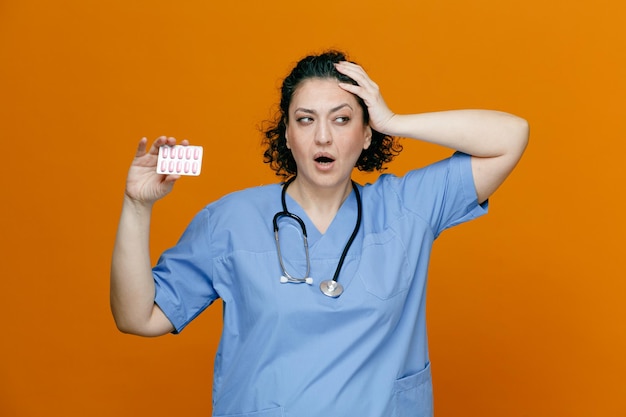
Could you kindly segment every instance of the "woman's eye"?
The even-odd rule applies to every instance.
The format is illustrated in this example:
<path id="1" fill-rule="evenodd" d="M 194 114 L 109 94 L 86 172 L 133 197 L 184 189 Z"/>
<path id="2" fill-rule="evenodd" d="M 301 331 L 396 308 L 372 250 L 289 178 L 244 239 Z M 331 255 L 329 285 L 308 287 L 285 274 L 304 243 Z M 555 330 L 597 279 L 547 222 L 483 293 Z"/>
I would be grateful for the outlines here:
<path id="1" fill-rule="evenodd" d="M 312 118 L 307 116 L 305 116 L 297 118 L 297 122 L 305 124 L 310 123 L 312 122 Z"/>
<path id="2" fill-rule="evenodd" d="M 344 124 L 347 123 L 350 119 L 349 117 L 345 116 L 340 116 L 335 119 L 338 123 Z"/>

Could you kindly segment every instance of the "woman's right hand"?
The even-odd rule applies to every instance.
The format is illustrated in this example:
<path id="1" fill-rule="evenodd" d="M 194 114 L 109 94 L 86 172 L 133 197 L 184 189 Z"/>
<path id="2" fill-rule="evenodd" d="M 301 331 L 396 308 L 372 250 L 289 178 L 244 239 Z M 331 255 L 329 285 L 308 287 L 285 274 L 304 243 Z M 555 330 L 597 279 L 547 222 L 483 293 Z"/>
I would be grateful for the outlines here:
<path id="1" fill-rule="evenodd" d="M 128 173 L 126 184 L 126 196 L 134 202 L 142 204 L 146 204 L 150 205 L 167 195 L 172 189 L 174 184 L 180 177 L 180 175 L 170 175 L 158 174 L 156 169 L 158 157 L 159 148 L 165 145 L 172 146 L 176 145 L 176 138 L 161 136 L 155 140 L 147 152 L 147 138 L 142 138 L 138 145 L 136 154 Z M 189 144 L 188 140 L 183 140 L 180 144 L 185 145 Z"/>
<path id="2" fill-rule="evenodd" d="M 122 332 L 146 336 L 155 336 L 165 334 L 175 330 L 171 322 L 154 302 L 155 286 L 152 274 L 149 245 L 151 209 L 154 202 L 168 194 L 180 175 L 165 175 L 157 173 L 157 165 L 159 148 L 165 145 L 174 146 L 176 142 L 175 138 L 162 136 L 156 139 L 148 150 L 148 139 L 142 138 L 138 145 L 136 154 L 128 172 L 125 195 L 113 252 L 111 267 L 110 296 L 111 309 L 117 326 Z M 188 141 L 182 140 L 181 145 L 188 145 Z"/>

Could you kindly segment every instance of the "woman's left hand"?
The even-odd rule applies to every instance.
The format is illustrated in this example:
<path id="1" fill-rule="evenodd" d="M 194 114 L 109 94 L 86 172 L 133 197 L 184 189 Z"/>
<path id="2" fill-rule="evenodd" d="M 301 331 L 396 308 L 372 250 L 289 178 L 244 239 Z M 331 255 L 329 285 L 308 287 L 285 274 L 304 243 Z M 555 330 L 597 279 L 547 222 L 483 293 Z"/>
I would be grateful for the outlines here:
<path id="1" fill-rule="evenodd" d="M 386 134 L 392 134 L 391 121 L 395 115 L 386 104 L 380 92 L 378 85 L 373 81 L 369 77 L 363 68 L 356 64 L 345 61 L 335 64 L 336 69 L 341 73 L 348 76 L 358 83 L 358 85 L 346 83 L 340 83 L 339 86 L 345 90 L 350 92 L 360 97 L 365 103 L 368 109 L 370 121 L 370 126 L 377 131 Z"/>

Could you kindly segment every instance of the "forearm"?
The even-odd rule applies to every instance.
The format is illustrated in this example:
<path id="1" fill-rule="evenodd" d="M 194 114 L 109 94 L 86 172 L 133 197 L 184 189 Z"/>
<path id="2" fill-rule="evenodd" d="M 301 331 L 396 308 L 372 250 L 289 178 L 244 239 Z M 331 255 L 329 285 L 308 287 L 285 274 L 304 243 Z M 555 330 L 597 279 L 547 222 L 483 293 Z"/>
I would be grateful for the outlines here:
<path id="1" fill-rule="evenodd" d="M 154 308 L 154 302 L 155 288 L 151 270 L 151 263 L 149 249 L 149 239 L 151 212 L 151 205 L 133 202 L 130 198 L 125 197 L 112 256 L 110 290 L 111 309 L 118 328 L 123 332 L 139 334 L 143 334 L 149 326 Z"/>
<path id="2" fill-rule="evenodd" d="M 359 84 L 340 83 L 340 88 L 357 95 L 364 101 L 368 109 L 370 127 L 380 133 L 398 137 L 411 138 L 447 147 L 471 155 L 471 168 L 478 202 L 482 203 L 498 188 L 514 168 L 521 157 L 528 143 L 529 131 L 528 123 L 524 119 L 502 112 L 486 110 L 457 110 L 407 115 L 394 114 L 386 104 L 381 95 L 378 85 L 371 80 L 360 66 L 345 61 L 335 66 L 339 71 L 355 80 Z"/>
<path id="3" fill-rule="evenodd" d="M 525 120 L 511 114 L 488 110 L 454 110 L 448 111 L 406 115 L 394 115 L 386 127 L 385 133 L 394 136 L 417 139 L 427 142 L 440 145 L 478 157 L 496 157 L 511 153 L 522 153 L 528 137 L 528 126 Z"/>

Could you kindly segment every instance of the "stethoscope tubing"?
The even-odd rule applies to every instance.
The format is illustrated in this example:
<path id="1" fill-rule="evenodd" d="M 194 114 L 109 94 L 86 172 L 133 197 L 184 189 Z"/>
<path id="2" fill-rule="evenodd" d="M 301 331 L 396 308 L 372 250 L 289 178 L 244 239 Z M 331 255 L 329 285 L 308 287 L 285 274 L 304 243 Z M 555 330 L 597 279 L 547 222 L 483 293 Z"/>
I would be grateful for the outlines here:
<path id="1" fill-rule="evenodd" d="M 288 282 L 301 283 L 310 283 L 312 282 L 309 276 L 310 270 L 310 259 L 306 226 L 302 219 L 298 216 L 285 210 L 286 211 L 279 212 L 274 215 L 273 222 L 274 234 L 279 262 L 284 276 Z M 287 271 L 283 262 L 282 254 L 280 249 L 278 220 L 283 217 L 288 217 L 298 222 L 302 230 L 302 233 L 305 251 L 306 260 L 307 264 L 306 269 L 306 273 L 304 278 L 299 278 L 291 276 Z"/>
<path id="2" fill-rule="evenodd" d="M 283 186 L 281 196 L 281 200 L 283 211 L 276 213 L 273 218 L 273 226 L 278 258 L 283 274 L 281 277 L 281 282 L 305 283 L 312 284 L 313 280 L 309 277 L 310 269 L 310 260 L 306 227 L 304 221 L 298 216 L 288 211 L 286 204 L 286 191 L 288 186 L 297 178 L 294 176 L 287 181 Z M 287 272 L 283 262 L 280 246 L 278 220 L 283 217 L 288 217 L 294 220 L 300 225 L 302 232 L 306 258 L 307 266 L 306 274 L 304 278 L 293 277 Z M 332 280 L 324 280 L 320 285 L 321 292 L 328 296 L 335 298 L 342 294 L 343 288 L 338 281 L 339 274 L 348 252 L 360 228 L 362 217 L 362 203 L 358 187 L 353 180 L 352 185 L 357 202 L 357 220 L 354 229 L 343 250 Z"/>
<path id="3" fill-rule="evenodd" d="M 344 262 L 348 252 L 351 246 L 359 231 L 362 218 L 362 204 L 359 191 L 356 182 L 352 181 L 353 188 L 357 202 L 357 220 L 355 226 L 351 235 L 343 251 L 334 275 L 332 281 L 337 282 L 341 268 Z"/>

